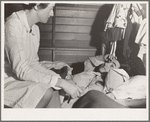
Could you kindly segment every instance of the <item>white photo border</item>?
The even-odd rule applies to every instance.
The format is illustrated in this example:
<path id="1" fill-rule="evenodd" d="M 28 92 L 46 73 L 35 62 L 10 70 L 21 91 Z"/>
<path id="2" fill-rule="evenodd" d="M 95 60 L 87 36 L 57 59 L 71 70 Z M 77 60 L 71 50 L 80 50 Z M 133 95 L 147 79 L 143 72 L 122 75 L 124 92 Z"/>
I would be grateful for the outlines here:
<path id="1" fill-rule="evenodd" d="M 123 120 L 129 121 L 133 120 L 135 121 L 139 121 L 143 120 L 144 121 L 149 119 L 149 101 L 147 101 L 147 105 L 148 105 L 146 109 L 98 109 L 25 109 L 4 109 L 4 83 L 4 35 L 4 4 L 7 3 L 36 3 L 49 3 L 47 2 L 53 3 L 51 2 L 60 3 L 82 3 L 82 4 L 86 3 L 93 4 L 93 1 L 1 1 L 1 120 L 4 121 L 13 121 L 22 120 L 29 121 L 33 120 L 42 121 L 66 121 L 75 120 L 86 121 L 84 120 L 91 121 L 89 120 L 95 121 L 112 120 L 110 121 L 117 120 Z M 149 4 L 148 1 L 123 1 L 124 2 L 122 3 L 131 2 L 136 2 L 143 3 L 147 4 L 147 14 L 148 20 L 147 22 L 149 27 Z M 109 4 L 110 3 L 118 3 L 118 1 L 94 1 L 94 4 L 105 3 Z M 149 41 L 147 51 L 148 52 L 147 59 L 149 59 Z M 147 77 L 148 75 L 149 76 L 149 67 L 147 69 Z M 147 66 L 149 66 L 149 62 L 148 60 L 147 62 Z M 148 40 L 149 40 L 149 35 L 147 36 Z M 149 28 L 148 27 L 147 31 L 149 32 Z M 146 96 L 149 96 L 148 92 Z M 120 0 L 119 3 L 122 2 Z M 149 77 L 148 78 L 148 82 L 149 81 Z"/>

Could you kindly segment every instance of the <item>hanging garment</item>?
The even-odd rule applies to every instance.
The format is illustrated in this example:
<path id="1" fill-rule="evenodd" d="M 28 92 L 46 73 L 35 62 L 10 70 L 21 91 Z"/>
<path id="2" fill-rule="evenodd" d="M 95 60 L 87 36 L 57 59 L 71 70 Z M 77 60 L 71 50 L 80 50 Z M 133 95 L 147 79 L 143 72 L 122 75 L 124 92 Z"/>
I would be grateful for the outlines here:
<path id="1" fill-rule="evenodd" d="M 127 25 L 127 16 L 129 8 L 130 8 L 130 4 L 115 4 L 107 21 L 106 24 L 104 31 L 105 32 L 102 32 L 101 36 L 104 44 L 107 45 L 109 45 L 106 43 L 110 42 L 113 42 L 118 41 L 124 39 L 125 32 Z M 114 57 L 115 56 L 116 48 L 116 43 L 114 48 L 112 44 L 111 49 L 111 54 L 113 49 L 114 54 L 113 52 Z"/>
<path id="2" fill-rule="evenodd" d="M 109 28 L 113 28 L 117 27 L 123 29 L 122 34 L 123 37 L 121 38 L 125 38 L 124 37 L 125 30 L 127 26 L 127 21 L 126 17 L 129 9 L 130 8 L 130 4 L 115 4 L 109 17 L 108 18 L 107 23 L 106 21 L 106 25 L 104 31 L 105 31 Z"/>
<path id="3" fill-rule="evenodd" d="M 132 4 L 132 10 L 130 16 L 129 15 L 132 25 L 132 33 L 131 31 L 132 35 L 131 37 L 130 35 L 130 40 L 133 41 L 131 40 L 135 40 L 136 36 L 140 26 L 143 19 L 143 12 L 142 14 L 143 9 L 141 5 L 139 4 Z"/>
<path id="4" fill-rule="evenodd" d="M 147 38 L 147 19 L 144 19 L 141 24 L 136 37 L 135 42 L 135 43 L 139 44 L 140 49 L 139 50 L 138 56 L 144 63 L 143 55 L 146 54 L 146 50 L 147 42 L 148 41 Z"/>
<path id="5" fill-rule="evenodd" d="M 138 23 L 140 25 L 144 17 L 143 12 L 142 14 L 143 8 L 140 4 L 132 4 L 132 10 L 131 19 L 132 23 Z"/>
<path id="6" fill-rule="evenodd" d="M 103 41 L 105 44 L 106 41 L 111 42 L 115 42 L 117 40 L 121 40 L 122 39 L 122 35 L 123 29 L 121 28 L 115 27 L 113 28 L 109 28 L 105 31 L 101 33 L 102 39 L 103 37 Z"/>
<path id="7" fill-rule="evenodd" d="M 124 41 L 123 50 L 123 54 L 126 59 L 128 58 L 126 57 L 130 57 L 131 52 L 131 48 L 130 50 L 128 43 L 130 39 L 130 37 L 132 30 L 132 23 L 129 17 L 129 13 L 127 16 L 127 25 L 125 33 Z"/>
<path id="8" fill-rule="evenodd" d="M 116 51 L 116 47 L 117 43 L 115 40 L 115 42 L 111 42 L 111 46 L 112 46 L 110 53 L 110 55 L 116 56 L 115 55 Z"/>
<path id="9" fill-rule="evenodd" d="M 132 39 L 134 39 L 142 19 L 142 11 L 141 13 L 142 6 L 139 5 L 141 4 L 115 4 L 109 17 L 106 23 L 106 25 L 103 33 L 102 34 L 103 42 L 105 43 L 107 41 L 116 41 L 125 39 L 124 40 L 124 46 L 123 53 L 126 58 L 130 56 L 131 51 L 128 45 L 128 44 L 130 37 L 131 32 L 133 28 L 132 29 L 132 24 L 134 24 L 134 32 L 135 34 L 132 34 Z M 115 29 L 118 28 L 120 29 Z"/>
<path id="10" fill-rule="evenodd" d="M 142 16 L 141 9 L 142 11 L 142 6 L 139 5 L 141 4 L 115 4 L 112 10 L 110 15 L 109 16 L 107 21 L 106 24 L 104 31 L 105 31 L 109 28 L 113 28 L 115 27 L 122 28 L 123 30 L 123 37 L 124 39 L 125 30 L 127 26 L 127 16 L 130 9 L 131 13 L 130 11 L 129 15 L 132 23 L 136 23 L 140 24 L 142 20 Z"/>
<path id="11" fill-rule="evenodd" d="M 143 20 L 138 31 L 135 41 L 135 43 L 139 44 L 143 44 L 147 45 L 147 43 L 146 36 L 145 36 L 147 33 L 147 19 L 146 18 L 144 19 Z"/>

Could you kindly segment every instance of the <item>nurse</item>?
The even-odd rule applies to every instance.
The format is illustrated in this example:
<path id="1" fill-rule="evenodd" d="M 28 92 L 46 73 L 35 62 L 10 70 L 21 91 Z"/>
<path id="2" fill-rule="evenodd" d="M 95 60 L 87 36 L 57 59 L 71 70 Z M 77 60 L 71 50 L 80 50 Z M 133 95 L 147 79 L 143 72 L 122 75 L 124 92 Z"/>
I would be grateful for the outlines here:
<path id="1" fill-rule="evenodd" d="M 31 4 L 27 5 L 27 9 L 12 13 L 12 15 L 7 18 L 5 25 L 5 72 L 4 95 L 4 104 L 10 107 L 17 108 L 33 108 L 56 107 L 60 107 L 60 101 L 58 93 L 55 91 L 62 89 L 73 98 L 76 98 L 82 92 L 80 88 L 68 80 L 63 79 L 57 74 L 53 71 L 49 69 L 54 68 L 58 69 L 67 66 L 68 68 L 68 76 L 70 68 L 67 64 L 60 62 L 47 62 L 46 63 L 39 62 L 38 52 L 40 39 L 39 27 L 35 24 L 39 22 L 43 23 L 47 23 L 50 16 L 53 16 L 53 8 L 55 4 L 51 3 L 40 3 L 36 4 Z"/>

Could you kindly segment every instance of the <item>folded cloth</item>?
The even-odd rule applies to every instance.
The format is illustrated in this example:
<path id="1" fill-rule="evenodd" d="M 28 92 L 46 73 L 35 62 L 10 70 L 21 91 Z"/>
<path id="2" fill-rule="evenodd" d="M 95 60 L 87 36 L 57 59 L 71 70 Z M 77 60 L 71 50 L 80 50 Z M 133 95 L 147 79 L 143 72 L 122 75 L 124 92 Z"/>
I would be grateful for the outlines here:
<path id="1" fill-rule="evenodd" d="M 144 57 L 144 53 L 145 55 L 147 51 L 146 50 L 148 40 L 147 37 L 147 20 L 145 19 L 144 18 L 141 24 L 137 33 L 137 35 L 135 39 L 135 43 L 139 44 L 139 48 L 140 48 L 137 56 L 146 64 L 146 63 L 143 58 L 144 58 L 143 55 Z"/>
<path id="2" fill-rule="evenodd" d="M 125 70 L 121 69 L 112 69 L 114 70 L 110 70 L 107 75 L 105 80 L 105 84 L 104 87 L 103 92 L 107 94 L 107 93 L 111 93 L 113 94 L 115 99 L 129 99 L 127 98 L 134 99 L 146 99 L 146 92 L 147 80 L 146 76 L 142 75 L 139 75 L 129 78 L 129 76 L 126 72 Z"/>
<path id="3" fill-rule="evenodd" d="M 125 70 L 121 69 L 112 69 L 114 70 L 110 70 L 107 74 L 106 79 L 105 77 L 105 81 L 104 90 L 103 88 L 104 93 L 110 92 L 115 89 L 120 85 L 123 84 L 123 83 L 128 81 L 129 77 L 129 76 Z"/>
<path id="4" fill-rule="evenodd" d="M 137 33 L 137 35 L 135 39 L 135 43 L 140 44 L 141 44 L 141 43 L 146 45 L 147 43 L 146 35 L 147 33 L 147 19 L 143 19 L 142 23 L 141 24 Z"/>
<path id="5" fill-rule="evenodd" d="M 146 95 L 147 91 L 146 93 L 147 87 L 147 80 L 146 76 L 138 75 L 136 76 L 135 76 L 129 79 L 128 82 L 124 82 L 124 83 L 120 85 L 119 84 L 117 88 L 112 91 L 112 92 L 116 99 L 128 99 L 126 98 L 135 99 L 146 99 Z"/>

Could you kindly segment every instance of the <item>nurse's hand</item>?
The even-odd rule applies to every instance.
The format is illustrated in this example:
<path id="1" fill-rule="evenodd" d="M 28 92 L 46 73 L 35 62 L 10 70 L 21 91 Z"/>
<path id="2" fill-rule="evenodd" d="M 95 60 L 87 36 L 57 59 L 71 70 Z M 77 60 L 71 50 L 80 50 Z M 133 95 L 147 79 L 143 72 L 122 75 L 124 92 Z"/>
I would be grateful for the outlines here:
<path id="1" fill-rule="evenodd" d="M 80 88 L 75 84 L 71 82 L 64 79 L 58 79 L 56 86 L 61 88 L 69 95 L 73 98 L 75 98 L 80 97 L 80 96 L 82 92 L 81 88 Z"/>

